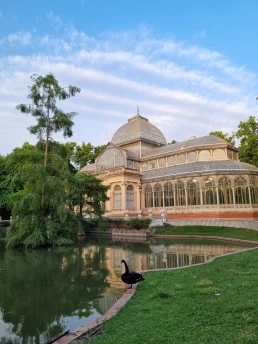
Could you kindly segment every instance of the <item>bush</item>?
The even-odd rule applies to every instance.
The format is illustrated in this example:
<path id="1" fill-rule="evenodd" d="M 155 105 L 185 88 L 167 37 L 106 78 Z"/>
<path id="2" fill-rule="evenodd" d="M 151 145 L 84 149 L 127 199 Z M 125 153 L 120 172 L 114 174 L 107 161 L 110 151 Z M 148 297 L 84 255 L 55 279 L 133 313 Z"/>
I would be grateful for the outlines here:
<path id="1" fill-rule="evenodd" d="M 88 231 L 92 229 L 96 229 L 97 228 L 103 231 L 105 231 L 107 228 L 108 222 L 106 218 L 102 217 L 98 218 L 91 218 L 87 219 L 82 222 L 84 231 Z"/>
<path id="2" fill-rule="evenodd" d="M 161 226 L 159 226 L 155 227 L 155 234 L 168 234 L 170 230 L 171 230 L 175 227 L 174 226 L 168 223 L 165 223 Z"/>
<path id="3" fill-rule="evenodd" d="M 128 220 L 127 219 L 128 224 L 131 229 L 139 229 L 148 228 L 151 222 L 151 219 L 147 218 L 142 219 L 136 218 L 132 218 Z"/>
<path id="4" fill-rule="evenodd" d="M 90 230 L 96 228 L 100 229 L 105 231 L 106 230 L 108 226 L 115 226 L 130 229 L 136 229 L 136 230 L 148 228 L 151 222 L 151 219 L 147 218 L 140 219 L 138 218 L 131 218 L 127 220 L 121 219 L 114 219 L 106 218 L 102 217 L 104 218 L 93 218 L 83 221 L 83 225 L 84 231 Z"/>
<path id="5" fill-rule="evenodd" d="M 129 222 L 123 219 L 114 219 L 108 218 L 107 221 L 108 225 L 124 226 L 125 226 L 129 225 L 126 223 Z"/>

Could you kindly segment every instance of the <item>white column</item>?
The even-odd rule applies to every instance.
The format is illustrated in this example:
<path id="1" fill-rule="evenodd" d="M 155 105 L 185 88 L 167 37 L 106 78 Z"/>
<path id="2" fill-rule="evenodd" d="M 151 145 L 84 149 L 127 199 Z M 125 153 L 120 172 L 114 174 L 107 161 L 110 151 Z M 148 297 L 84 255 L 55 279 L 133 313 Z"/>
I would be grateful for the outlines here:
<path id="1" fill-rule="evenodd" d="M 220 204 L 219 199 L 219 189 L 217 185 L 216 188 L 216 193 L 217 201 L 217 205 L 219 205 Z"/>
<path id="2" fill-rule="evenodd" d="M 122 198 L 121 203 L 122 207 L 122 211 L 125 211 L 126 209 L 126 185 L 124 182 L 121 186 L 122 192 Z"/>
<path id="3" fill-rule="evenodd" d="M 236 204 L 235 193 L 235 186 L 232 186 L 233 200 L 233 204 L 235 205 Z"/>
<path id="4" fill-rule="evenodd" d="M 187 187 L 184 187 L 185 196 L 186 208 L 188 207 L 188 198 Z"/>
<path id="5" fill-rule="evenodd" d="M 248 186 L 249 200 L 250 205 L 252 205 L 251 195 L 250 186 Z"/>
<path id="6" fill-rule="evenodd" d="M 203 205 L 203 191 L 201 186 L 200 188 L 200 201 L 202 207 Z"/>
<path id="7" fill-rule="evenodd" d="M 135 207 L 138 212 L 140 209 L 140 193 L 139 188 L 140 184 L 137 184 L 136 189 L 137 187 L 136 192 L 136 200 L 137 206 Z"/>

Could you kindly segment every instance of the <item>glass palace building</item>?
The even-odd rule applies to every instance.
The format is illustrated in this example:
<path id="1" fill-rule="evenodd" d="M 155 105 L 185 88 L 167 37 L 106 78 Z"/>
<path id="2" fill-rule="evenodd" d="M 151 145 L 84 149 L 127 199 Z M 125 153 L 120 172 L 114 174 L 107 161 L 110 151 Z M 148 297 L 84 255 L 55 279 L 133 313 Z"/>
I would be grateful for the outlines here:
<path id="1" fill-rule="evenodd" d="M 232 146 L 226 141 L 218 137 L 211 135 L 198 138 L 194 137 L 186 141 L 171 144 L 167 144 L 165 137 L 159 129 L 138 113 L 116 131 L 111 141 L 96 159 L 94 164 L 87 165 L 80 171 L 94 174 L 106 185 L 110 186 L 108 193 L 109 200 L 105 205 L 106 216 L 111 217 L 162 216 L 172 223 L 195 223 L 224 225 L 230 221 L 236 226 L 236 220 L 239 224 L 238 227 L 258 228 L 258 167 L 239 161 L 238 149 Z M 223 222 L 212 222 L 216 219 L 223 219 Z"/>

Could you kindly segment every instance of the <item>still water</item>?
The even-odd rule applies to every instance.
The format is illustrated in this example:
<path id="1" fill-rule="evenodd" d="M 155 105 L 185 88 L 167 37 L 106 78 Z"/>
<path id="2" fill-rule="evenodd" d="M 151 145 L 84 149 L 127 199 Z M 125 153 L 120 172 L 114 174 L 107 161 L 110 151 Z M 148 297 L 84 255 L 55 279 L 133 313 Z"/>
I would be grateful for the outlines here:
<path id="1" fill-rule="evenodd" d="M 131 270 L 138 271 L 149 269 L 155 269 L 177 267 L 196 264 L 204 262 L 211 257 L 245 249 L 246 247 L 240 245 L 210 241 L 199 241 L 162 239 L 153 239 L 139 243 L 113 241 L 108 239 L 87 238 L 72 247 L 26 251 L 4 251 L 4 237 L 0 238 L 0 269 L 5 270 L 0 273 L 0 343 L 43 343 L 57 334 L 69 330 L 73 330 L 85 323 L 95 319 L 105 313 L 120 297 L 126 288 L 120 278 L 122 271 L 121 259 L 126 259 Z"/>

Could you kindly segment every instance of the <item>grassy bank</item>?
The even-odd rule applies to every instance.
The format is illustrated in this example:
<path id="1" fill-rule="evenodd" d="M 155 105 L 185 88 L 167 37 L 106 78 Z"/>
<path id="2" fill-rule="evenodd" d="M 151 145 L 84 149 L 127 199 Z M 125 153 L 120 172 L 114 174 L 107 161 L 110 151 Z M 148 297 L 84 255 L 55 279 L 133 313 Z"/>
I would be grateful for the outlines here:
<path id="1" fill-rule="evenodd" d="M 160 227 L 156 227 L 155 234 L 181 235 L 193 235 L 212 236 L 216 236 L 228 238 L 233 238 L 247 240 L 258 241 L 258 231 L 248 229 L 240 228 L 223 227 L 207 226 L 188 226 L 174 227 L 168 224 L 163 225 L 165 226 Z"/>
<path id="2" fill-rule="evenodd" d="M 210 264 L 171 271 L 149 273 L 145 275 L 146 280 L 138 285 L 136 294 L 118 314 L 103 325 L 104 334 L 89 343 L 98 344 L 128 344 L 157 343 L 218 344 L 243 343 L 258 344 L 258 249 L 217 259 Z"/>

